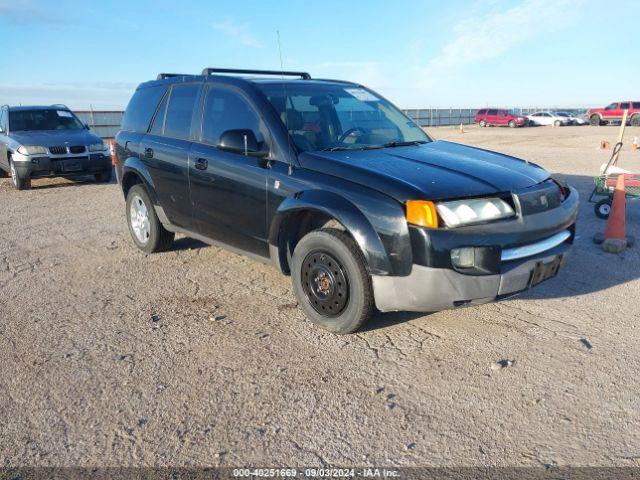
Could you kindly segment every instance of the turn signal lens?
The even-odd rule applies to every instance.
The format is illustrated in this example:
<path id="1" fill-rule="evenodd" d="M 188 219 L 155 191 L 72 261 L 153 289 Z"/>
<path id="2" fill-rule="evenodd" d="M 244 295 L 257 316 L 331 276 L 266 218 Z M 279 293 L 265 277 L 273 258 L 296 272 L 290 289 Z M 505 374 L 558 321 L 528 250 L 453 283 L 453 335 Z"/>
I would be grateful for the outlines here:
<path id="1" fill-rule="evenodd" d="M 408 223 L 419 226 L 431 228 L 438 228 L 438 218 L 435 205 L 433 202 L 420 200 L 411 200 L 406 202 L 406 218 Z"/>

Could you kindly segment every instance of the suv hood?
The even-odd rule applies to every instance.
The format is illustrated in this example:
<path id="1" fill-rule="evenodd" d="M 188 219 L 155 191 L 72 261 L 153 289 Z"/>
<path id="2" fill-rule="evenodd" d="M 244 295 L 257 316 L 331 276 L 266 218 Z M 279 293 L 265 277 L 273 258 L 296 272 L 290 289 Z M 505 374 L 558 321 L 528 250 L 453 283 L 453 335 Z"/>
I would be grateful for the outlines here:
<path id="1" fill-rule="evenodd" d="M 303 167 L 350 181 L 381 191 L 401 202 L 413 199 L 428 199 L 437 200 L 488 195 L 519 190 L 539 183 L 549 178 L 548 172 L 539 166 L 507 155 L 445 141 L 435 141 L 424 145 L 378 149 L 326 152 L 308 152 L 300 155 L 299 160 Z"/>
<path id="2" fill-rule="evenodd" d="M 46 147 L 70 145 L 87 145 L 101 142 L 101 138 L 87 130 L 62 130 L 40 131 L 24 131 L 10 132 L 10 137 L 14 140 L 22 145 L 29 146 L 41 146 Z"/>

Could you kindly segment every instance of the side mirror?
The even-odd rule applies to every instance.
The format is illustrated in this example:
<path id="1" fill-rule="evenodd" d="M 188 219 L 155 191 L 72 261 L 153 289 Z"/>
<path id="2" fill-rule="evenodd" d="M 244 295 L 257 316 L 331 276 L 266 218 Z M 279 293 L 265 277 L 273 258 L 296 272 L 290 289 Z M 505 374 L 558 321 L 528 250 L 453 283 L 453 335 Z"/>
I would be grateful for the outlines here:
<path id="1" fill-rule="evenodd" d="M 265 150 L 260 150 L 257 139 L 254 132 L 249 129 L 236 129 L 223 132 L 218 143 L 217 147 L 222 150 L 235 153 L 262 158 L 267 156 L 269 152 Z"/>

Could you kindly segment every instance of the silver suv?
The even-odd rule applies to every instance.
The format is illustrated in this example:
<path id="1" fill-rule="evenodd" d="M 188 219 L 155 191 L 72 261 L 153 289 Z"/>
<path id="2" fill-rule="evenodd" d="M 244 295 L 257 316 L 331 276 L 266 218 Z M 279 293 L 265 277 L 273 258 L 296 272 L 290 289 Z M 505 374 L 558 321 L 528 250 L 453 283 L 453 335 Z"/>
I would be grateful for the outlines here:
<path id="1" fill-rule="evenodd" d="M 107 182 L 111 180 L 112 167 L 108 148 L 100 137 L 90 132 L 88 126 L 82 123 L 72 111 L 64 105 L 15 107 L 6 105 L 0 108 L 0 173 L 5 172 L 10 173 L 15 188 L 19 190 L 30 189 L 32 178 L 51 177 L 65 177 L 70 178 L 91 175 L 99 182 Z"/>

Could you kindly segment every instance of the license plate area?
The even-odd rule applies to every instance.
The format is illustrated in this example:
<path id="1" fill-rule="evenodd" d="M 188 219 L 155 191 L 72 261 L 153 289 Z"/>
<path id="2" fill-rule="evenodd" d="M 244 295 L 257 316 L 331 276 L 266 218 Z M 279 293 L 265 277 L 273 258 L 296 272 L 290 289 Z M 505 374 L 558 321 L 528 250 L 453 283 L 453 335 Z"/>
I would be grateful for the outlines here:
<path id="1" fill-rule="evenodd" d="M 560 268 L 562 261 L 562 255 L 559 255 L 551 261 L 546 263 L 542 261 L 536 262 L 533 270 L 532 270 L 530 279 L 529 283 L 529 287 L 532 287 L 544 281 L 556 276 Z"/>
<path id="2" fill-rule="evenodd" d="M 80 160 L 66 160 L 62 162 L 62 171 L 65 172 L 74 172 L 81 171 L 82 169 L 82 164 Z"/>

